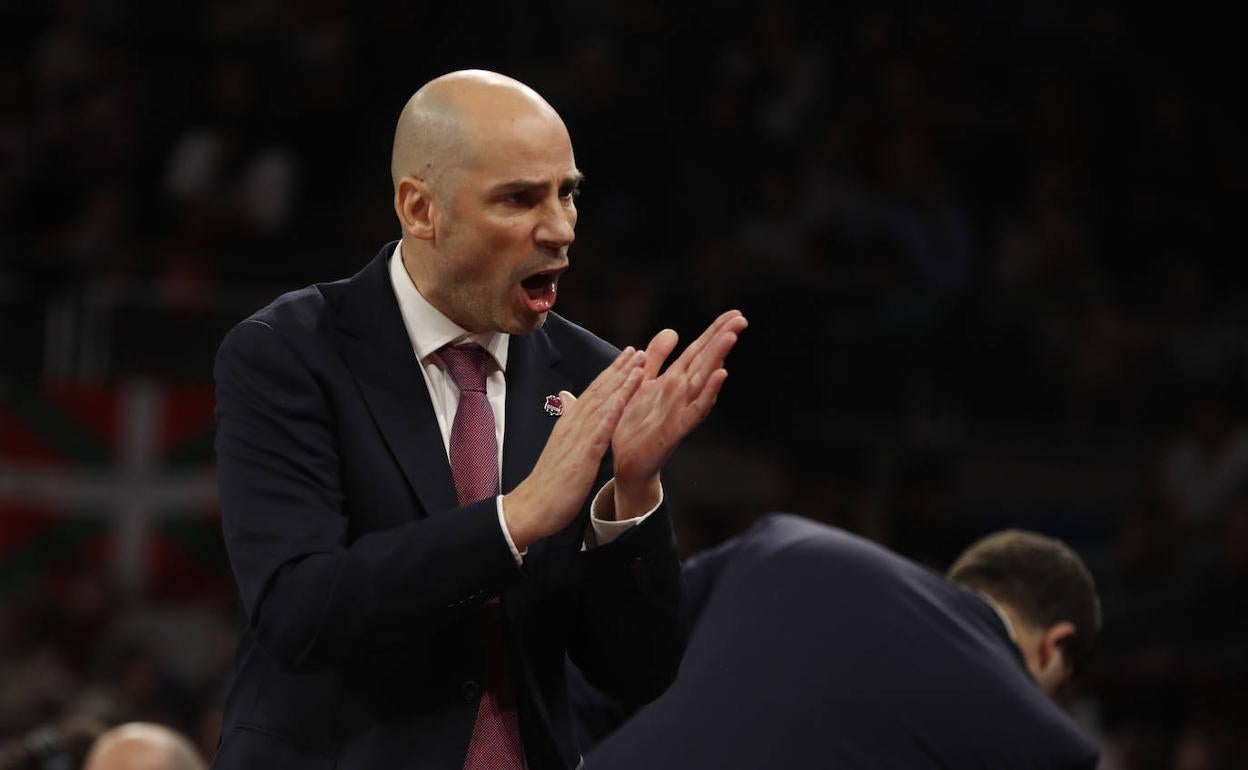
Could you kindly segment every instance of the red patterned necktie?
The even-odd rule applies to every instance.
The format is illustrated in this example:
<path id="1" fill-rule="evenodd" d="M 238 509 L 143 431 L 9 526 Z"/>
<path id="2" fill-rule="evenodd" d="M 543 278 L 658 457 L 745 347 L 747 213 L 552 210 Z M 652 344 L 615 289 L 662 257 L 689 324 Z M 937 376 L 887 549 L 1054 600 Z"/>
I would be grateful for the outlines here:
<path id="1" fill-rule="evenodd" d="M 489 355 L 478 346 L 458 348 L 446 346 L 438 353 L 461 393 L 451 431 L 449 454 L 453 479 L 460 504 L 468 505 L 498 494 L 498 451 L 494 417 L 486 392 L 486 380 L 491 364 Z M 492 598 L 482 607 L 481 632 L 485 658 L 484 686 L 464 765 L 465 770 L 524 770 L 524 761 L 515 698 L 503 636 L 501 607 L 497 598 Z"/>

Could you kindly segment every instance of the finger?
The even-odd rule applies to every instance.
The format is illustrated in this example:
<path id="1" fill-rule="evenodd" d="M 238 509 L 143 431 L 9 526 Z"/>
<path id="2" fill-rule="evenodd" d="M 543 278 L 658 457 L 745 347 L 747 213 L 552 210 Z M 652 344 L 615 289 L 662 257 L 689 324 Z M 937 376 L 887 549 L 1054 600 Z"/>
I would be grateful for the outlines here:
<path id="1" fill-rule="evenodd" d="M 605 388 L 609 389 L 608 382 L 626 368 L 635 351 L 631 346 L 621 351 L 610 365 L 598 374 L 591 383 L 584 388 L 579 398 L 573 397 L 572 402 L 565 402 L 565 412 L 556 429 L 563 425 L 566 430 L 572 430 L 575 424 L 585 419 L 595 411 L 595 407 L 601 400 L 600 394 Z M 561 396 L 568 391 L 561 391 Z M 576 408 L 568 408 L 575 404 Z"/>
<path id="2" fill-rule="evenodd" d="M 641 368 L 631 371 L 624 385 L 611 400 L 611 405 L 604 416 L 602 426 L 605 430 L 607 439 L 609 441 L 623 415 L 626 406 L 646 378 Z"/>
<path id="3" fill-rule="evenodd" d="M 737 311 L 726 311 L 717 318 L 683 351 L 681 355 L 672 365 L 671 369 L 680 372 L 687 368 L 697 355 L 716 334 L 719 330 Z"/>
<path id="4" fill-rule="evenodd" d="M 595 453 L 595 462 L 600 460 L 623 414 L 625 407 L 644 379 L 642 368 L 638 367 L 629 370 L 628 374 L 620 388 L 603 401 L 603 405 L 581 429 L 586 446 L 593 447 L 587 451 Z M 597 449 L 601 446 L 602 450 Z"/>
<path id="5" fill-rule="evenodd" d="M 724 327 L 734 319 L 743 317 L 738 310 L 733 309 L 723 313 L 712 322 L 703 333 L 686 348 L 669 369 L 678 372 L 684 372 L 707 345 Z"/>
<path id="6" fill-rule="evenodd" d="M 558 395 L 562 405 L 562 410 L 558 415 L 562 417 L 569 417 L 574 411 L 578 399 L 571 392 L 564 390 L 559 390 Z"/>
<path id="7" fill-rule="evenodd" d="M 720 327 L 715 336 L 696 353 L 690 367 L 695 368 L 700 366 L 706 367 L 708 372 L 718 368 L 719 364 L 707 367 L 708 357 L 712 360 L 716 358 L 722 363 L 723 358 L 735 343 L 740 334 L 748 325 L 747 319 L 739 314 L 726 320 Z"/>
<path id="8" fill-rule="evenodd" d="M 610 365 L 598 374 L 590 384 L 582 391 L 581 398 L 593 400 L 596 393 L 607 387 L 609 382 L 625 371 L 632 362 L 636 351 L 631 345 L 621 351 Z"/>
<path id="9" fill-rule="evenodd" d="M 698 396 L 688 407 L 688 427 L 686 431 L 690 430 L 704 419 L 709 413 L 716 401 L 728 374 L 727 370 L 720 368 L 711 373 L 707 380 L 706 385 Z"/>
<path id="10" fill-rule="evenodd" d="M 652 379 L 656 377 L 662 366 L 675 348 L 679 340 L 678 334 L 673 329 L 664 329 L 654 336 L 646 349 L 646 366 L 644 372 L 646 379 Z"/>
<path id="11" fill-rule="evenodd" d="M 641 380 L 645 354 L 630 347 L 622 351 L 612 363 L 600 373 L 578 398 L 564 389 L 558 393 L 565 401 L 565 414 L 556 424 L 537 464 L 543 468 L 560 468 L 559 472 L 568 484 L 576 486 L 578 474 L 589 473 L 588 483 L 609 446 L 613 423 L 600 427 L 601 419 L 594 418 L 604 405 L 612 406 L 617 399 L 613 398 L 625 384 L 624 391 L 631 394 L 636 388 L 628 382 Z M 615 409 L 609 409 L 609 416 L 614 414 Z"/>
<path id="12" fill-rule="evenodd" d="M 735 342 L 735 335 L 726 337 L 722 335 L 703 350 L 699 357 L 690 367 L 686 380 L 685 395 L 686 403 L 696 400 L 707 383 L 711 374 L 721 367 L 728 351 Z"/>
<path id="13" fill-rule="evenodd" d="M 699 351 L 689 365 L 691 385 L 699 389 L 706 377 L 715 370 L 723 366 L 724 360 L 739 338 L 741 331 L 748 327 L 748 321 L 743 315 L 738 314 L 725 320 L 716 337 Z"/>
<path id="14" fill-rule="evenodd" d="M 745 327 L 737 323 L 730 323 L 712 342 L 703 348 L 688 369 L 690 398 L 701 388 L 709 375 L 723 366 L 727 356 L 739 339 L 739 333 L 733 329 Z M 740 321 L 745 322 L 742 317 Z"/>
<path id="15" fill-rule="evenodd" d="M 644 366 L 646 358 L 645 351 L 634 350 L 630 345 L 609 368 L 599 375 L 582 394 L 579 400 L 582 406 L 578 411 L 582 419 L 593 419 L 609 402 L 613 394 L 621 388 L 634 371 L 639 371 Z"/>

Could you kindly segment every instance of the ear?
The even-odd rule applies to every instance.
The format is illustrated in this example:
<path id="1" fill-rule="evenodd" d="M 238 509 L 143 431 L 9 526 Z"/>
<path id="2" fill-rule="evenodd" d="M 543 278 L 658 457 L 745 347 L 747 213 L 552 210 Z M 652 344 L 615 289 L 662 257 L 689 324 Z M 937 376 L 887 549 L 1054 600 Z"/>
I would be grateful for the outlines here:
<path id="1" fill-rule="evenodd" d="M 394 209 L 404 233 L 420 240 L 432 240 L 435 236 L 435 220 L 439 212 L 430 187 L 426 181 L 416 177 L 408 176 L 401 179 L 395 189 L 394 200 Z"/>
<path id="2" fill-rule="evenodd" d="M 1069 679 L 1073 671 L 1072 662 L 1067 660 L 1060 643 L 1076 634 L 1077 630 L 1074 624 L 1068 621 L 1061 621 L 1046 629 L 1039 644 L 1036 677 L 1038 682 L 1043 690 L 1050 695 L 1054 694 L 1065 681 Z"/>

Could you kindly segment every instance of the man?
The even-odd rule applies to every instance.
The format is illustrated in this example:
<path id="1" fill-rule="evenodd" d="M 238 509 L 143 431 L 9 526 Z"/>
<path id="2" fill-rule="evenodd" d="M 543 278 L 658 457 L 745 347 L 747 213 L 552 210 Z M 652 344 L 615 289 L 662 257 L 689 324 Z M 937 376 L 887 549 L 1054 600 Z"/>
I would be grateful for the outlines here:
<path id="1" fill-rule="evenodd" d="M 413 95 L 397 122 L 392 157 L 393 204 L 403 233 L 355 277 L 286 295 L 230 331 L 216 360 L 218 446 L 224 536 L 246 616 L 215 767 L 547 769 L 577 765 L 562 674 L 565 651 L 603 689 L 633 705 L 651 700 L 671 682 L 681 654 L 679 570 L 669 516 L 663 504 L 659 470 L 686 434 L 707 415 L 726 377 L 723 361 L 747 322 L 736 310 L 724 314 L 661 373 L 677 335 L 665 329 L 643 351 L 617 350 L 551 312 L 573 239 L 580 179 L 567 131 L 554 109 L 528 87 L 498 74 L 471 70 L 436 78 Z"/>
<path id="2" fill-rule="evenodd" d="M 946 578 L 854 535 L 786 514 L 764 518 L 750 532 L 690 561 L 686 571 L 695 626 L 676 683 L 587 756 L 588 770 L 635 768 L 983 768 L 1070 770 L 1095 767 L 1098 751 L 1049 697 L 1066 680 L 1099 631 L 1099 604 L 1092 578 L 1078 557 L 1059 541 L 1031 533 L 1010 531 L 987 537 L 964 552 Z"/>
<path id="3" fill-rule="evenodd" d="M 83 770 L 204 770 L 206 764 L 189 740 L 180 734 L 162 725 L 151 723 L 134 722 L 121 725 L 107 731 L 96 740 L 83 765 Z"/>

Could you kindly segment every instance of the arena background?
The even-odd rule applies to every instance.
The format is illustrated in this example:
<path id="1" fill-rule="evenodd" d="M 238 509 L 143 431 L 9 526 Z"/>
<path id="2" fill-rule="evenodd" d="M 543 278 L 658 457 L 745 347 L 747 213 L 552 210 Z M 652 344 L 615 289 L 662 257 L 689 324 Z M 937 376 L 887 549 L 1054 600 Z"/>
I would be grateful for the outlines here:
<path id="1" fill-rule="evenodd" d="M 235 636 L 236 602 L 220 538 L 212 453 L 212 357 L 225 330 L 284 290 L 352 274 L 397 233 L 390 204 L 389 147 L 396 112 L 419 83 L 452 68 L 483 67 L 510 73 L 540 90 L 566 118 L 586 181 L 577 240 L 557 310 L 620 345 L 642 342 L 663 325 L 694 332 L 720 309 L 738 305 L 752 320 L 715 413 L 673 461 L 666 478 L 686 554 L 727 538 L 765 510 L 788 509 L 859 532 L 939 569 L 979 533 L 1021 525 L 1066 538 L 1089 562 L 1104 594 L 1104 644 L 1068 697 L 1074 714 L 1105 744 L 1104 768 L 1196 770 L 1243 767 L 1248 707 L 1248 439 L 1243 412 L 1248 342 L 1241 210 L 1248 178 L 1234 27 L 1215 15 L 1104 2 L 963 3 L 955 10 L 902 4 L 535 2 L 473 7 L 395 2 L 14 2 L 0 2 L 0 670 L 0 762 L 42 725 L 70 743 L 91 728 L 77 717 L 158 720 L 182 729 L 211 753 Z"/>

